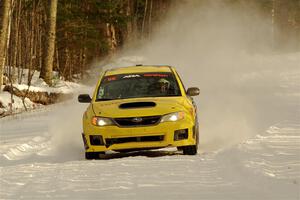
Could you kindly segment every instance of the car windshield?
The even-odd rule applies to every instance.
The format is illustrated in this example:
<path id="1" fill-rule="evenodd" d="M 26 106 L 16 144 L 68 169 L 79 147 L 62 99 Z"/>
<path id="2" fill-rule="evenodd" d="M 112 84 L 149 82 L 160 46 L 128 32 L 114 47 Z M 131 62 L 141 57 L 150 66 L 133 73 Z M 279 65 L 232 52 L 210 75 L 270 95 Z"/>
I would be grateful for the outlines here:
<path id="1" fill-rule="evenodd" d="M 159 97 L 176 96 L 180 96 L 181 94 L 178 84 L 173 74 L 164 72 L 160 72 L 156 73 L 144 73 L 124 74 L 105 76 L 102 80 L 97 93 L 97 101 L 111 100 L 118 99 L 136 98 L 147 97 Z"/>

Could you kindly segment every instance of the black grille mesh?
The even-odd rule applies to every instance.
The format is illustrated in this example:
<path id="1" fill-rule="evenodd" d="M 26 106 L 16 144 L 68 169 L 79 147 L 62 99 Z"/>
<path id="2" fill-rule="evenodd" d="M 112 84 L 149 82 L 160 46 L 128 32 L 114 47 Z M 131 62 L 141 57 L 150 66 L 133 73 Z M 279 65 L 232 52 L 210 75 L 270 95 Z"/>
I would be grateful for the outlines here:
<path id="1" fill-rule="evenodd" d="M 116 118 L 114 119 L 116 123 L 120 126 L 126 127 L 135 126 L 145 126 L 154 125 L 160 122 L 161 116 L 148 116 L 146 117 L 139 117 L 121 118 Z"/>

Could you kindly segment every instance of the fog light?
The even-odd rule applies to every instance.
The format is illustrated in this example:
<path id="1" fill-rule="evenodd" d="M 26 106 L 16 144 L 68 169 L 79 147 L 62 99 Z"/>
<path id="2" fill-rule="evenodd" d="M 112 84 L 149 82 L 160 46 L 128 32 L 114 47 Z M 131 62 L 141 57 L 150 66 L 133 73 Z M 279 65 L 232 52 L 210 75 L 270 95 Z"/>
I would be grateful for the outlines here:
<path id="1" fill-rule="evenodd" d="M 188 129 L 179 129 L 181 130 L 176 130 L 174 133 L 174 141 L 182 140 L 187 139 L 188 139 Z"/>
<path id="2" fill-rule="evenodd" d="M 90 141 L 91 145 L 104 145 L 103 138 L 101 135 L 90 135 Z"/>

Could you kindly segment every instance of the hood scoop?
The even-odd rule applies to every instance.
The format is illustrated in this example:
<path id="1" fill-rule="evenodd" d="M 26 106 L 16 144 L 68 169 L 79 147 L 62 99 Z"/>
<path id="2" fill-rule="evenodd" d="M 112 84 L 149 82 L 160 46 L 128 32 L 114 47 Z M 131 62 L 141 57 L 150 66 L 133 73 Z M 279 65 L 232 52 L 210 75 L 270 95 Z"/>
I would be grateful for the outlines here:
<path id="1" fill-rule="evenodd" d="M 132 102 L 128 103 L 124 103 L 119 106 L 120 109 L 129 109 L 140 108 L 155 107 L 156 105 L 156 103 L 152 102 Z"/>

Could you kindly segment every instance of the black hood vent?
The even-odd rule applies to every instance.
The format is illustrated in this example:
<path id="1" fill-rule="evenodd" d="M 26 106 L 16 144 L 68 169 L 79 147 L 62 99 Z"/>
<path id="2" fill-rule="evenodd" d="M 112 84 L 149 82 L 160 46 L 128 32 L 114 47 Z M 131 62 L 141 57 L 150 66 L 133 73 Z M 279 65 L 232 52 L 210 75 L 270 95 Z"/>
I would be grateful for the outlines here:
<path id="1" fill-rule="evenodd" d="M 140 108 L 155 107 L 156 105 L 156 103 L 152 102 L 132 102 L 130 103 L 124 103 L 119 106 L 119 108 L 124 109 L 129 109 Z"/>

